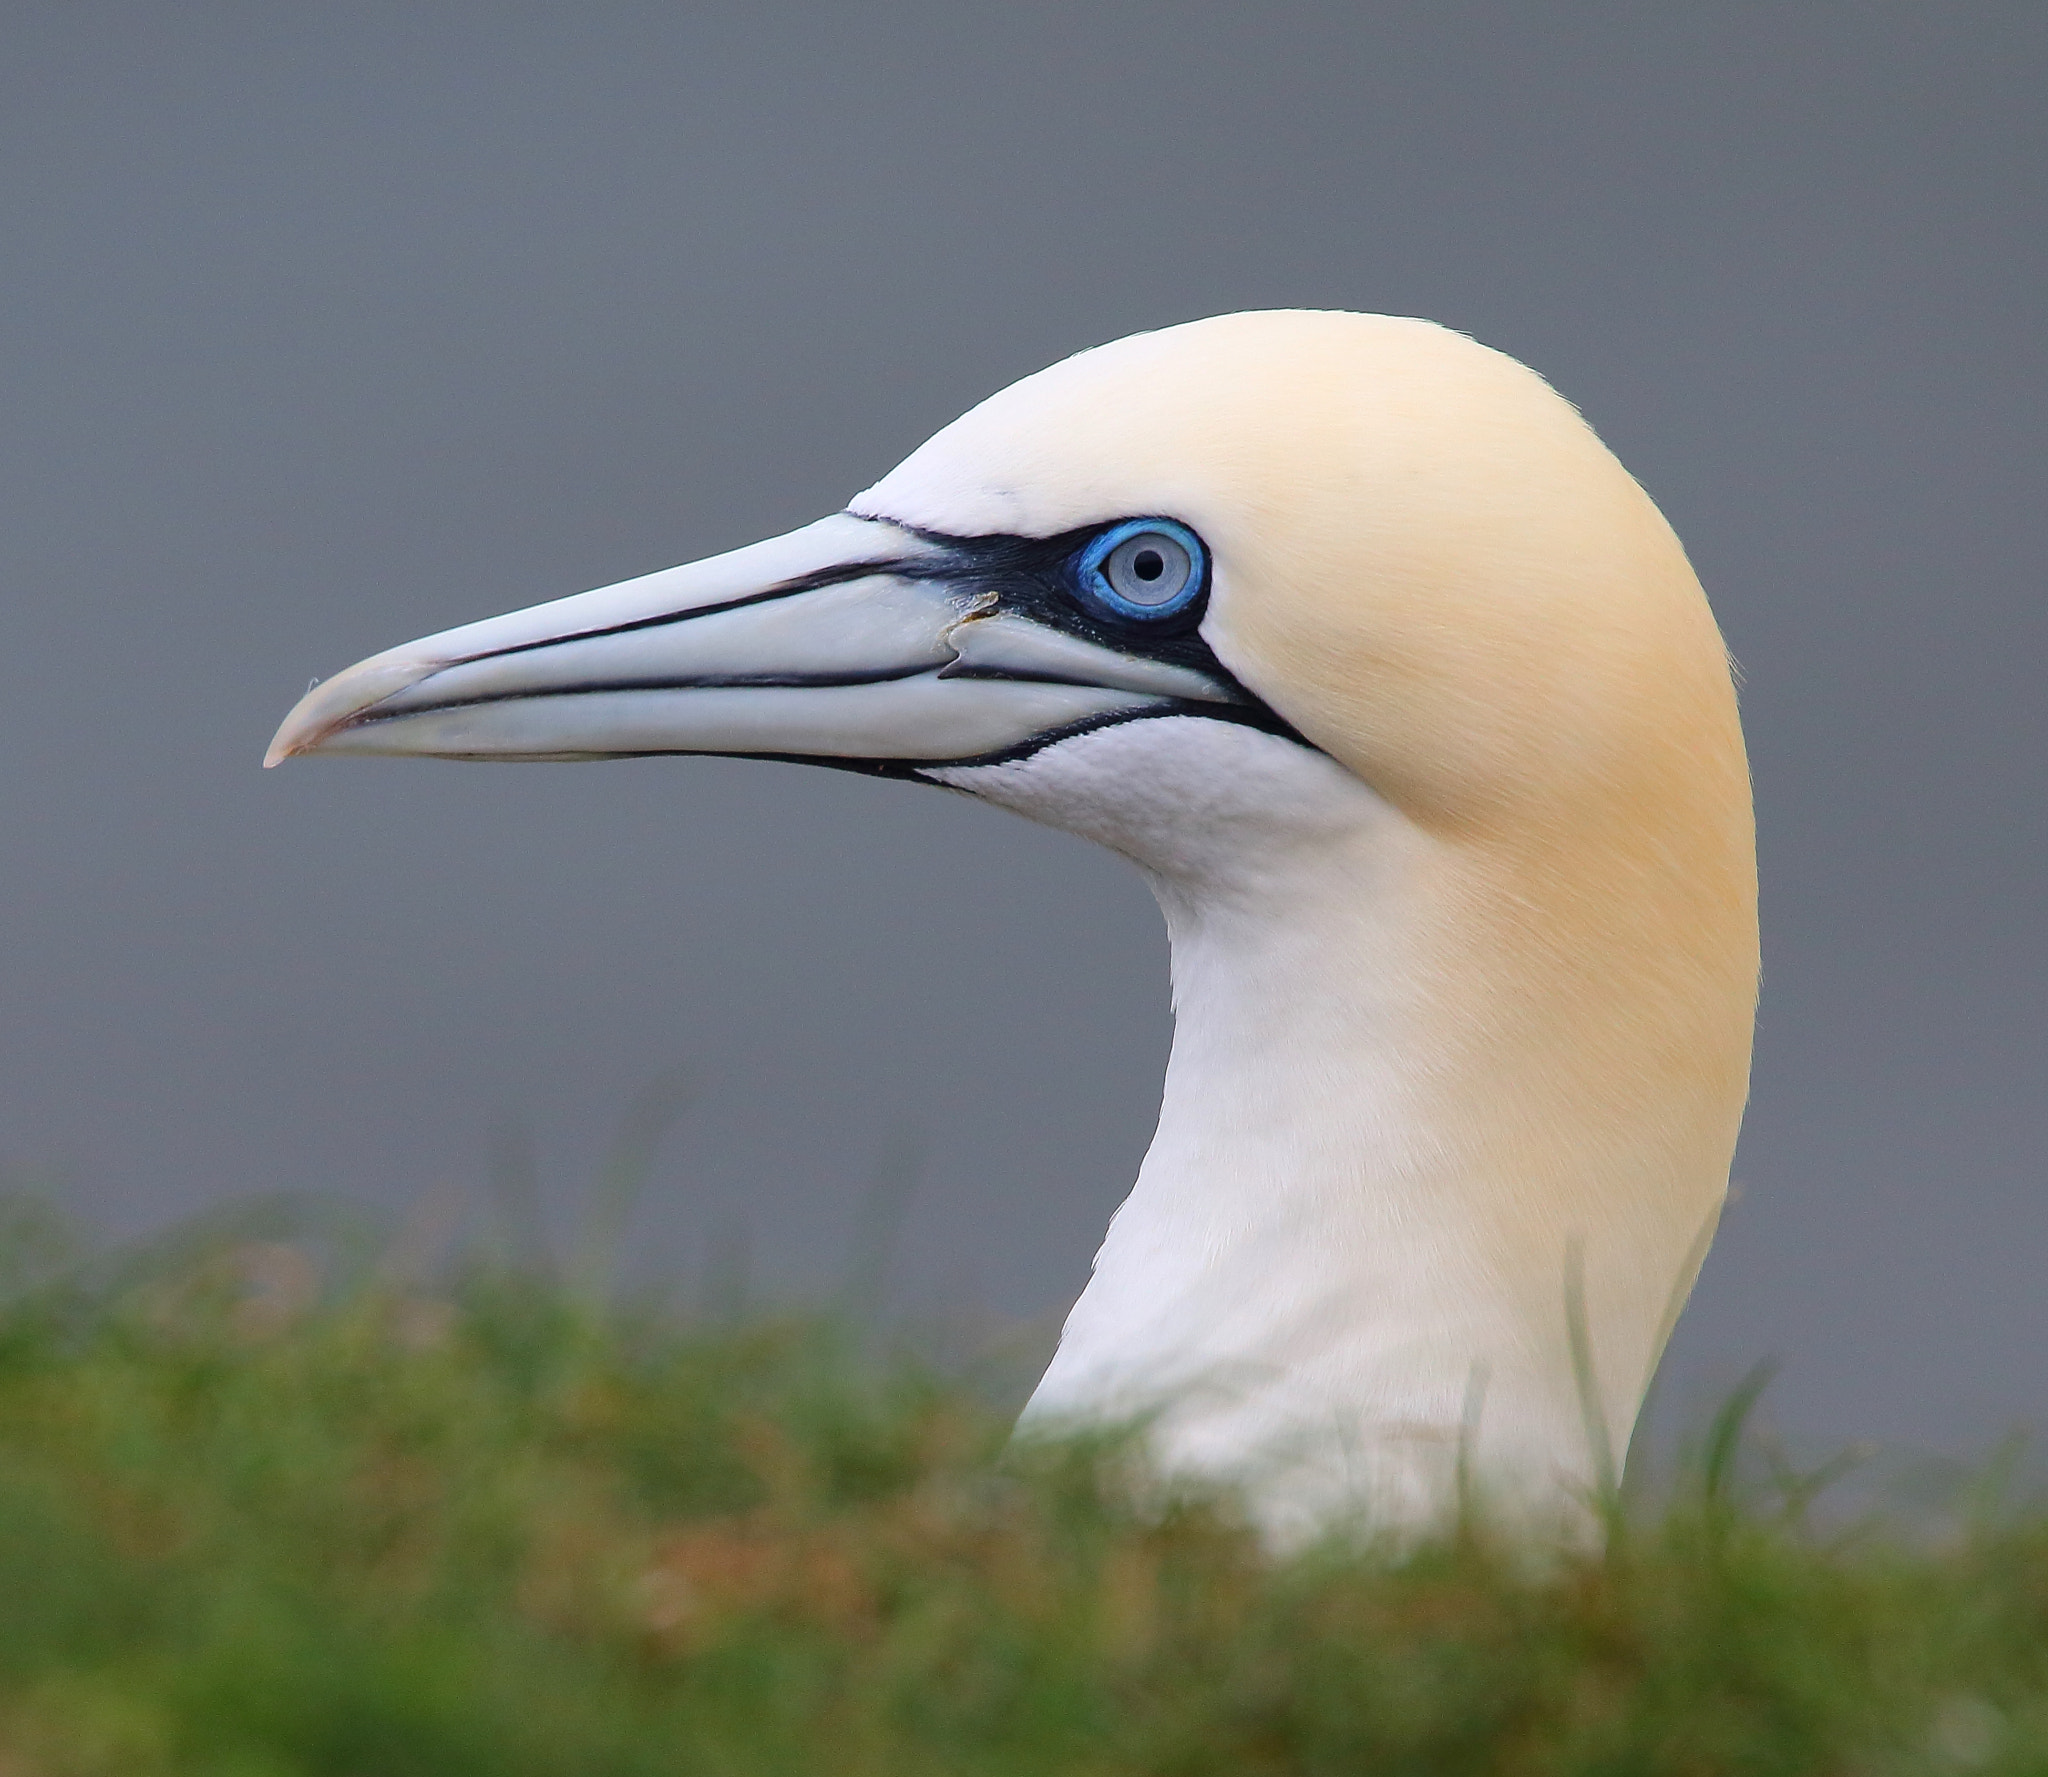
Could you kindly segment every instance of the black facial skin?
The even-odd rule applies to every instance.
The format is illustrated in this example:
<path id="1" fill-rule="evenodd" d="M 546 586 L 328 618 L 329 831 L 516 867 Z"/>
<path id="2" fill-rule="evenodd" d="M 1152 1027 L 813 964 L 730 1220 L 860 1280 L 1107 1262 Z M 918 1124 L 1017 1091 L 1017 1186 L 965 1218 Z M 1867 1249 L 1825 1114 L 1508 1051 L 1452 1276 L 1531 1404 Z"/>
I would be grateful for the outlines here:
<path id="1" fill-rule="evenodd" d="M 1084 601 L 1076 589 L 1076 560 L 1095 537 L 1132 521 L 1118 520 L 1041 539 L 1004 535 L 963 538 L 928 532 L 915 533 L 947 554 L 917 563 L 916 577 L 944 580 L 994 595 L 999 607 L 1105 647 L 1192 668 L 1227 684 L 1234 684 L 1198 634 L 1210 594 L 1207 548 L 1203 545 L 1202 580 L 1193 598 L 1170 614 L 1117 620 Z"/>
<path id="2" fill-rule="evenodd" d="M 1209 598 L 1211 570 L 1206 543 L 1202 548 L 1202 583 L 1193 598 L 1170 615 L 1117 619 L 1083 600 L 1076 589 L 1075 561 L 1095 537 L 1129 520 L 1118 519 L 1040 539 L 1002 534 L 965 538 L 924 531 L 915 533 L 944 552 L 893 569 L 907 577 L 941 582 L 956 590 L 969 605 L 991 599 L 990 611 L 1014 614 L 1112 651 L 1148 658 L 1194 671 L 1230 694 L 1227 702 L 1176 699 L 1158 707 L 1088 719 L 1036 735 L 1008 749 L 975 759 L 934 761 L 805 759 L 885 776 L 914 777 L 933 765 L 991 765 L 1029 756 L 1048 745 L 1096 729 L 1169 715 L 1195 715 L 1238 723 L 1308 744 L 1275 712 L 1254 695 L 1221 663 L 1199 631 Z M 962 665 L 939 669 L 944 677 L 1046 681 L 1053 675 Z"/>
<path id="3" fill-rule="evenodd" d="M 1075 560 L 1092 539 L 1125 519 L 1040 539 L 1007 535 L 960 537 L 921 531 L 914 533 L 941 553 L 839 565 L 724 602 L 490 651 L 469 659 L 497 658 L 557 645 L 563 641 L 647 630 L 878 575 L 939 584 L 953 594 L 963 614 L 1011 613 L 1115 652 L 1139 656 L 1195 671 L 1229 694 L 1227 701 L 1173 699 L 1144 709 L 1094 717 L 1034 735 L 1010 748 L 968 759 L 866 759 L 816 754 L 748 753 L 728 756 L 792 761 L 898 779 L 913 779 L 936 767 L 995 764 L 1029 756 L 1048 745 L 1095 729 L 1169 715 L 1189 715 L 1233 722 L 1309 744 L 1222 665 L 1198 631 L 1210 594 L 1207 549 L 1203 548 L 1203 582 L 1192 600 L 1168 616 L 1117 619 L 1085 603 L 1076 588 Z M 511 698 L 713 686 L 803 687 L 871 683 L 933 671 L 922 665 L 885 671 L 624 678 L 537 692 L 516 692 L 450 699 L 444 704 L 412 706 L 390 718 Z M 957 663 L 937 669 L 942 677 L 1087 684 L 1086 679 Z M 611 757 L 707 756 L 696 748 L 666 752 L 632 752 Z M 366 725 L 385 719 L 372 711 L 357 720 Z"/>

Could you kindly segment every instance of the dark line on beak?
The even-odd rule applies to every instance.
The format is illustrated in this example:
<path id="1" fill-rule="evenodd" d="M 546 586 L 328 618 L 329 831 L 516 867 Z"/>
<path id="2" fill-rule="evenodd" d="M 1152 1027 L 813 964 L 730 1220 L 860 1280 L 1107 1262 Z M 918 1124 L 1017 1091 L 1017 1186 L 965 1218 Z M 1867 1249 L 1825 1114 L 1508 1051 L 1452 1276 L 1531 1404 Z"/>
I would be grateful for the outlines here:
<path id="1" fill-rule="evenodd" d="M 597 751 L 546 755 L 470 754 L 436 754 L 450 760 L 493 764 L 526 762 L 540 758 L 562 761 L 623 761 L 642 758 L 695 758 L 716 757 L 807 765 L 905 781 L 931 781 L 923 775 L 937 769 L 964 769 L 1017 762 L 1062 741 L 1143 720 L 1185 717 L 1228 722 L 1277 736 L 1314 752 L 1321 752 L 1263 705 L 1216 705 L 1176 699 L 1162 705 L 1110 712 L 1077 720 L 985 754 L 968 757 L 907 759 L 764 751 L 722 751 L 696 748 L 663 748 L 616 752 Z"/>
<path id="2" fill-rule="evenodd" d="M 973 664 L 955 662 L 936 668 L 936 676 L 942 679 L 964 681 L 999 681 L 1049 684 L 1155 698 L 1171 698 L 1176 704 L 1185 703 L 1189 708 L 1220 707 L 1225 708 L 1252 701 L 1232 686 L 1217 683 L 1218 697 L 1213 700 L 1186 698 L 1169 693 L 1143 690 L 1132 686 L 1109 684 L 1083 676 L 1078 672 L 1062 673 L 1052 669 L 1028 670 L 1007 668 L 987 663 Z"/>
<path id="3" fill-rule="evenodd" d="M 737 753 L 718 756 L 819 766 L 894 779 L 929 781 L 922 774 L 939 769 L 965 769 L 1017 762 L 1064 741 L 1140 721 L 1184 717 L 1230 722 L 1297 743 L 1313 753 L 1320 751 L 1262 705 L 1217 706 L 1177 699 L 1162 706 L 1118 711 L 1077 720 L 983 755 L 964 758 L 906 759 L 877 759 L 789 753 Z M 668 755 L 612 755 L 620 759 L 638 756 L 702 757 L 707 755 L 679 749 Z"/>
<path id="4" fill-rule="evenodd" d="M 341 724 L 337 732 L 446 711 L 508 702 L 537 701 L 602 694 L 720 689 L 828 688 L 894 682 L 931 674 L 936 670 L 926 662 L 911 667 L 813 674 L 728 674 L 686 678 L 624 679 L 485 693 L 389 709 L 380 703 Z M 471 664 L 468 659 L 450 665 Z M 562 639 L 581 640 L 582 635 Z M 498 656 L 476 656 L 480 660 Z"/>
<path id="5" fill-rule="evenodd" d="M 569 632 L 447 661 L 443 668 L 502 658 L 571 642 L 649 630 L 869 578 L 893 578 L 922 581 L 945 577 L 934 571 L 918 572 L 919 563 L 906 557 L 832 566 L 783 582 L 772 587 L 711 604 L 678 610 L 590 629 Z"/>

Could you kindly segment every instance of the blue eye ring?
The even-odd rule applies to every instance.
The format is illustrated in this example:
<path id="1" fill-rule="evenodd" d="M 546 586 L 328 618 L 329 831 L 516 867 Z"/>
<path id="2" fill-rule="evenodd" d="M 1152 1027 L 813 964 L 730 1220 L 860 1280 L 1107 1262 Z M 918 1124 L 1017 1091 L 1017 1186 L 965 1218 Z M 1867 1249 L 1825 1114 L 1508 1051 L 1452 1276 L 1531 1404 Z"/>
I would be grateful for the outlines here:
<path id="1" fill-rule="evenodd" d="M 1190 528 L 1170 518 L 1150 517 L 1123 521 L 1099 533 L 1073 558 L 1074 576 L 1081 601 L 1101 614 L 1125 622 L 1155 623 L 1184 615 L 1202 599 L 1208 584 L 1208 556 L 1200 539 Z M 1164 576 L 1160 598 L 1147 597 L 1148 581 Z M 1161 547 L 1147 548 L 1144 540 L 1156 538 Z"/>

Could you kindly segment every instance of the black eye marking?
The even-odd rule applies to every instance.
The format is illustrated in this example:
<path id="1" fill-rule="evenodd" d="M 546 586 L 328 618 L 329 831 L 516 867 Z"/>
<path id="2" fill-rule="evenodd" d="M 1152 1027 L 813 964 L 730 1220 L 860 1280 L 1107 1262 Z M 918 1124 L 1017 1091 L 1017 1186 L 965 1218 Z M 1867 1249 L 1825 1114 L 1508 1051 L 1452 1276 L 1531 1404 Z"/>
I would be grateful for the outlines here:
<path id="1" fill-rule="evenodd" d="M 983 759 L 923 762 L 861 762 L 849 768 L 893 776 L 912 776 L 934 764 L 974 765 L 1010 762 L 1080 734 L 1133 721 L 1180 714 L 1233 722 L 1319 750 L 1224 666 L 1199 631 L 1211 591 L 1209 553 L 1197 534 L 1174 519 L 1142 518 L 1088 526 L 1041 539 L 1004 534 L 965 537 L 919 529 L 914 533 L 940 552 L 883 570 L 941 582 L 957 590 L 964 610 L 1015 615 L 1111 651 L 1186 668 L 1205 677 L 1227 694 L 1222 701 L 1171 699 L 1141 710 L 1113 713 L 1039 735 Z M 1131 559 L 1152 551 L 1161 556 L 1160 579 L 1175 575 L 1178 565 L 1159 541 L 1186 552 L 1190 567 L 1184 582 L 1171 585 L 1172 596 L 1128 614 L 1089 594 L 1080 582 L 1081 564 L 1091 559 L 1098 566 L 1134 541 Z M 1134 579 L 1149 595 L 1152 591 L 1129 559 Z"/>
<path id="2" fill-rule="evenodd" d="M 1241 690 L 1198 633 L 1210 592 L 1208 553 L 1197 535 L 1175 521 L 1146 518 L 1084 527 L 1041 539 L 1001 534 L 965 537 L 927 531 L 915 533 L 939 551 L 883 570 L 954 585 L 966 601 L 979 601 L 989 610 L 1021 616 L 1110 650 L 1188 667 Z M 1148 544 L 1161 558 L 1159 580 L 1148 584 L 1137 574 L 1135 557 L 1146 553 Z M 1186 550 L 1189 570 L 1182 574 L 1167 550 Z M 1111 559 L 1126 591 L 1106 584 Z"/>

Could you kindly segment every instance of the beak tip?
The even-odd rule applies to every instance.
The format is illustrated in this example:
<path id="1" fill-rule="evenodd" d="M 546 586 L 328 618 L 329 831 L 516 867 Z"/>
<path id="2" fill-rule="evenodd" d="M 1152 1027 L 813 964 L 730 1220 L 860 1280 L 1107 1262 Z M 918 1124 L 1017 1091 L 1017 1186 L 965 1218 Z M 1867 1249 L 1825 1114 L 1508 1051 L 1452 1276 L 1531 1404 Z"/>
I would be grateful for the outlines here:
<path id="1" fill-rule="evenodd" d="M 281 723 L 264 756 L 263 767 L 267 770 L 295 757 L 319 752 L 328 740 L 376 704 L 430 675 L 446 662 L 431 657 L 423 658 L 412 649 L 402 649 L 376 656 L 310 687 Z"/>
<path id="2" fill-rule="evenodd" d="M 338 721 L 322 712 L 305 710 L 302 706 L 289 713 L 270 742 L 263 757 L 263 769 L 269 770 L 295 757 L 318 751 L 323 741 L 339 727 L 346 725 L 346 716 Z"/>

